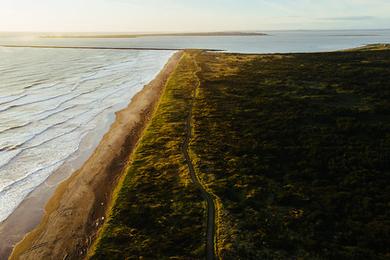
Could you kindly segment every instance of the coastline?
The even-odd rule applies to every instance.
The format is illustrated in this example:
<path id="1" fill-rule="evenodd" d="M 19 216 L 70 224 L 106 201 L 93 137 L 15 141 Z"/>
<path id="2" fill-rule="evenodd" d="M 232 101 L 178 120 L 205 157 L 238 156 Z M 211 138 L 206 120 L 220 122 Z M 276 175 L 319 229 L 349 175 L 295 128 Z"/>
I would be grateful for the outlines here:
<path id="1" fill-rule="evenodd" d="M 71 155 L 69 159 L 49 176 L 47 180 L 32 191 L 12 213 L 12 214 L 0 223 L 0 241 L 3 241 L 0 245 L 0 259 L 6 259 L 10 254 L 15 244 L 22 240 L 24 236 L 33 230 L 40 222 L 44 214 L 46 205 L 56 189 L 62 182 L 66 180 L 74 173 L 83 166 L 83 165 L 93 153 L 99 144 L 105 134 L 109 131 L 110 127 L 115 121 L 115 115 L 111 116 L 101 123 L 102 126 L 97 128 L 86 136 L 80 144 L 80 149 L 75 153 Z"/>
<path id="2" fill-rule="evenodd" d="M 113 191 L 126 165 L 127 160 L 131 154 L 154 111 L 169 76 L 174 69 L 181 56 L 182 52 L 176 52 L 155 79 L 134 96 L 128 107 L 116 113 L 116 119 L 95 150 L 90 158 L 85 162 L 81 168 L 58 186 L 45 207 L 45 213 L 39 225 L 31 232 L 26 235 L 23 240 L 15 246 L 10 259 L 52 259 L 81 258 L 85 256 L 88 248 L 92 243 L 100 226 L 104 223 L 107 208 Z"/>
<path id="3" fill-rule="evenodd" d="M 129 34 L 76 34 L 54 35 L 43 35 L 39 38 L 54 39 L 94 39 L 105 38 L 112 39 L 131 38 L 154 37 L 205 37 L 209 36 L 213 37 L 234 36 L 270 36 L 269 34 L 256 32 L 234 31 L 222 31 L 218 32 L 204 32 L 182 33 L 151 33 Z"/>

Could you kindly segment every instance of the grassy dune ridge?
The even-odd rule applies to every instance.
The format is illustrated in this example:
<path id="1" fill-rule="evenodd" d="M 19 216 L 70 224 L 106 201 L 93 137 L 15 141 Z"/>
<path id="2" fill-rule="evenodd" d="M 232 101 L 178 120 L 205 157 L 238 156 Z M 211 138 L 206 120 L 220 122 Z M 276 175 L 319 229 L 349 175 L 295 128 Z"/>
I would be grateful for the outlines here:
<path id="1" fill-rule="evenodd" d="M 204 240 L 205 234 L 204 211 L 205 205 L 199 193 L 190 181 L 188 170 L 181 152 L 180 147 L 185 136 L 185 121 L 194 84 L 196 83 L 193 72 L 195 65 L 189 54 L 185 54 L 176 70 L 168 82 L 157 111 L 141 141 L 133 157 L 125 179 L 119 191 L 108 221 L 93 253 L 92 259 L 131 259 L 143 256 L 147 258 L 158 259 L 170 257 L 183 257 L 200 258 L 204 253 Z"/>
<path id="2" fill-rule="evenodd" d="M 182 259 L 199 259 L 204 257 L 205 229 L 205 204 L 191 183 L 179 148 L 185 134 L 184 126 L 193 87 L 200 80 L 193 107 L 193 130 L 190 149 L 196 172 L 211 194 L 215 194 L 217 205 L 217 242 L 220 259 L 385 259 L 389 256 L 390 230 L 388 203 L 390 195 L 387 189 L 389 182 L 390 162 L 390 51 L 382 48 L 367 49 L 356 51 L 311 54 L 249 55 L 197 52 L 187 52 L 167 85 L 160 106 L 135 155 L 110 217 L 92 258 L 97 259 L 136 259 L 141 256 L 157 259 L 176 257 Z"/>

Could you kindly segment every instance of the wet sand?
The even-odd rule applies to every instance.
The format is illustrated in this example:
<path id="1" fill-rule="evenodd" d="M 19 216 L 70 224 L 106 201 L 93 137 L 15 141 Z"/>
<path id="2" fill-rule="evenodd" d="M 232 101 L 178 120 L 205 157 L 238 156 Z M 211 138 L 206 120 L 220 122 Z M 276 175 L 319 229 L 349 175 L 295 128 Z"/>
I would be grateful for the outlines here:
<path id="1" fill-rule="evenodd" d="M 105 122 L 100 123 L 101 127 L 97 128 L 86 136 L 80 144 L 80 149 L 74 154 L 42 184 L 29 194 L 7 219 L 0 223 L 0 260 L 5 259 L 8 257 L 16 243 L 22 240 L 24 236 L 35 228 L 40 222 L 45 211 L 45 206 L 59 184 L 69 178 L 76 170 L 81 168 L 83 164 L 87 161 L 99 144 L 99 140 L 102 140 L 104 134 L 108 132 L 112 124 L 115 120 L 115 115 L 111 118 L 107 118 Z"/>
<path id="2" fill-rule="evenodd" d="M 121 111 L 117 112 L 115 121 L 86 163 L 68 179 L 60 184 L 56 189 L 45 193 L 53 194 L 45 208 L 45 213 L 38 226 L 23 239 L 15 248 L 10 259 L 79 259 L 85 256 L 96 235 L 97 231 L 106 218 L 106 210 L 114 189 L 127 164 L 129 158 L 153 113 L 169 76 L 176 66 L 181 56 L 181 52 L 174 55 L 155 79 L 133 98 L 128 107 Z M 21 212 L 16 218 L 12 218 L 12 223 L 7 228 L 18 227 L 19 223 L 31 223 L 30 230 L 34 218 Z M 34 205 L 26 201 L 24 205 Z M 39 195 L 35 198 L 39 200 Z M 29 208 L 33 212 L 34 208 Z"/>

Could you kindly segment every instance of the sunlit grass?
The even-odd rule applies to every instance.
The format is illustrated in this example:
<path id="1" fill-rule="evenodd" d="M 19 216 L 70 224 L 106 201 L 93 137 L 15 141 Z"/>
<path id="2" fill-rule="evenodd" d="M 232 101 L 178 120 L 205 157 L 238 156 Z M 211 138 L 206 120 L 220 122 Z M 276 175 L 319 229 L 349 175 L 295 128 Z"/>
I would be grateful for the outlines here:
<path id="1" fill-rule="evenodd" d="M 180 152 L 180 145 L 185 135 L 185 122 L 193 87 L 200 79 L 193 110 L 193 136 L 190 146 L 191 156 L 197 172 L 209 191 L 216 196 L 217 216 L 217 243 L 220 256 L 224 259 L 384 259 L 388 255 L 389 229 L 386 192 L 388 182 L 390 142 L 390 87 L 389 83 L 390 51 L 356 51 L 314 54 L 266 55 L 248 55 L 196 52 L 187 53 L 170 79 L 158 109 L 134 156 L 123 184 L 119 192 L 108 223 L 96 248 L 94 259 L 129 259 L 141 256 L 157 259 L 172 257 L 197 259 L 204 257 L 205 205 L 190 181 L 186 165 Z M 202 69 L 198 74 L 196 64 Z"/>
<path id="2" fill-rule="evenodd" d="M 389 170 L 390 130 L 390 70 L 390 51 L 371 52 L 346 52 L 315 54 L 266 55 L 203 54 L 196 57 L 202 69 L 199 75 L 201 82 L 194 108 L 194 139 L 191 146 L 194 155 L 197 169 L 203 180 L 218 198 L 221 206 L 218 238 L 220 254 L 223 259 L 382 259 L 388 252 L 387 246 L 389 225 L 386 221 L 386 174 Z"/>
<path id="3" fill-rule="evenodd" d="M 191 93 L 195 80 L 193 72 L 194 66 L 191 56 L 187 54 L 182 59 L 178 67 L 170 79 L 157 111 L 153 118 L 134 155 L 126 176 L 118 194 L 107 225 L 106 225 L 94 252 L 92 259 L 124 259 L 142 256 L 153 259 L 159 259 L 167 257 L 188 257 L 199 258 L 204 255 L 204 234 L 205 230 L 204 203 L 199 193 L 190 182 L 187 166 L 184 161 L 180 148 L 185 136 L 185 119 L 188 112 Z"/>

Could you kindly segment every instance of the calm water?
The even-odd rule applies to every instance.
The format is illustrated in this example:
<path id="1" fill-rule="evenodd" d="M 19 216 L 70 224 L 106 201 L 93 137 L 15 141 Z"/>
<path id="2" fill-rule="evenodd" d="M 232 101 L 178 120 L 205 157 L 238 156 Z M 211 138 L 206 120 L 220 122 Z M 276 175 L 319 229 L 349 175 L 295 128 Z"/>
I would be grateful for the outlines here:
<path id="1" fill-rule="evenodd" d="M 332 51 L 360 46 L 373 43 L 390 43 L 390 30 L 349 30 L 347 31 L 272 31 L 266 32 L 270 36 L 261 36 L 237 37 L 239 36 L 227 37 L 150 37 L 126 39 L 44 39 L 31 35 L 7 35 L 0 36 L 0 44 L 52 45 L 65 46 L 95 46 L 118 47 L 167 48 L 195 48 L 222 49 L 230 52 L 253 53 L 265 53 L 308 52 Z"/>
<path id="2" fill-rule="evenodd" d="M 105 126 L 113 117 L 115 112 L 125 107 L 134 95 L 141 90 L 144 85 L 151 81 L 162 68 L 172 54 L 168 51 L 106 51 L 84 50 L 32 49 L 0 48 L 0 222 L 5 219 L 32 190 L 46 180 L 48 176 L 52 173 L 74 154 L 78 151 L 79 145 L 87 134 Z"/>

